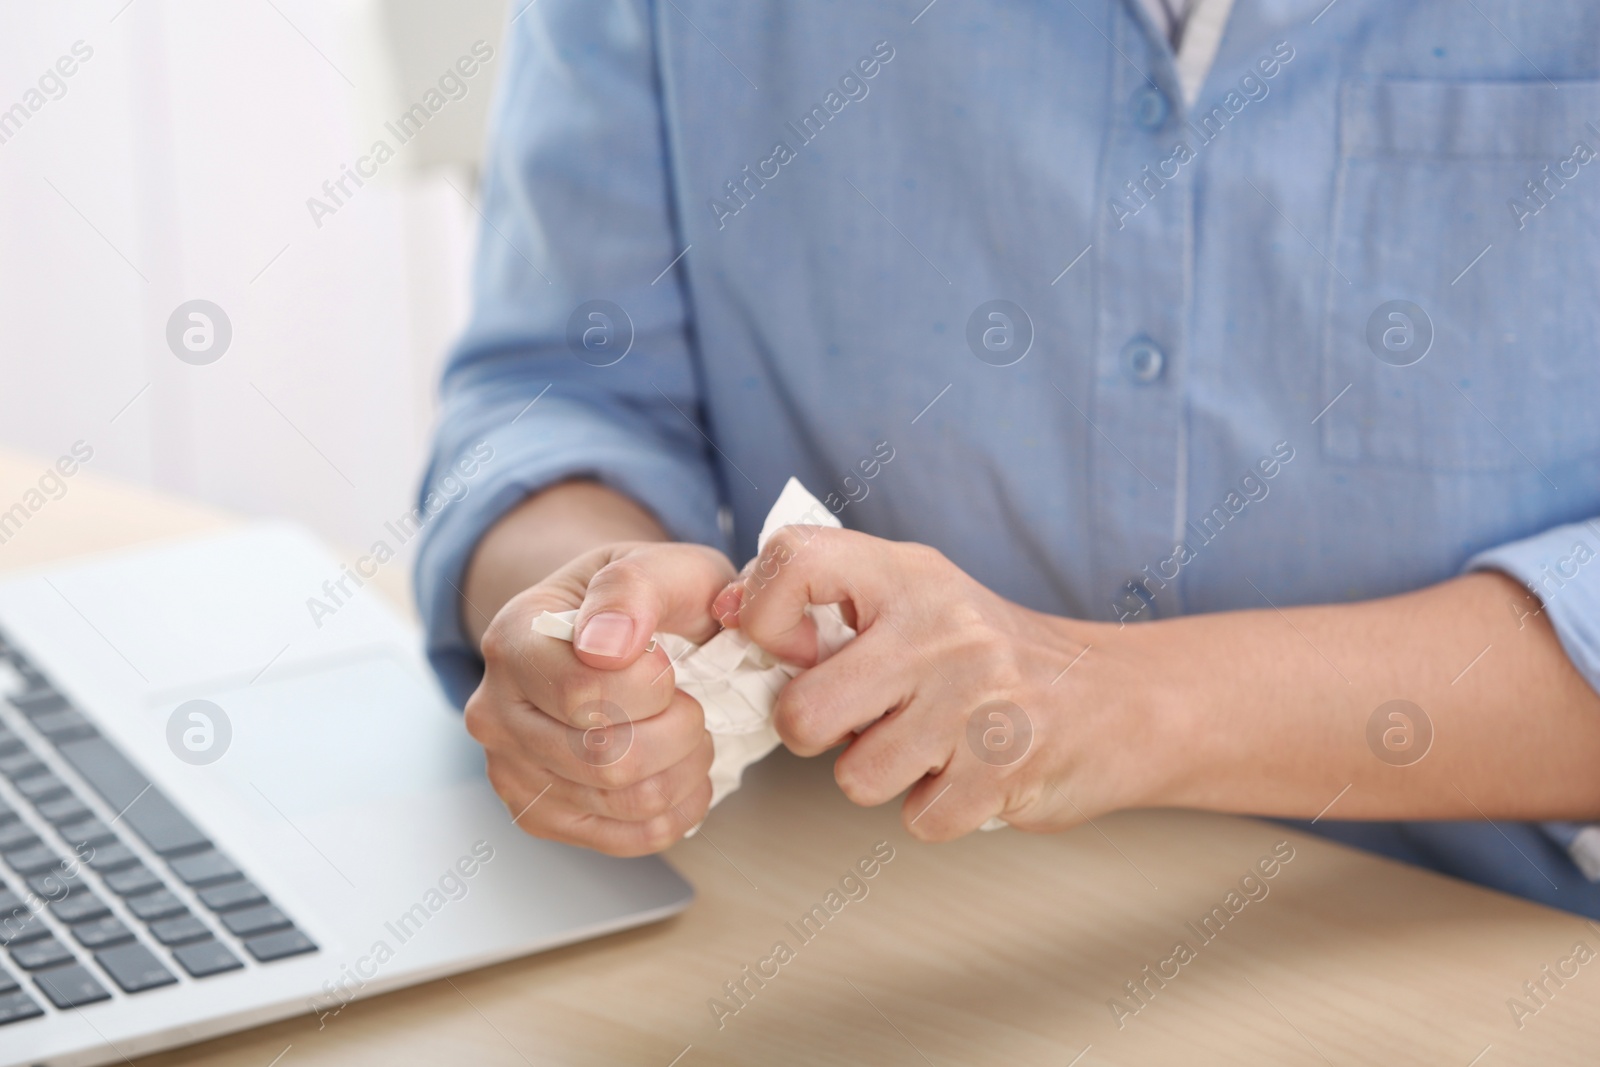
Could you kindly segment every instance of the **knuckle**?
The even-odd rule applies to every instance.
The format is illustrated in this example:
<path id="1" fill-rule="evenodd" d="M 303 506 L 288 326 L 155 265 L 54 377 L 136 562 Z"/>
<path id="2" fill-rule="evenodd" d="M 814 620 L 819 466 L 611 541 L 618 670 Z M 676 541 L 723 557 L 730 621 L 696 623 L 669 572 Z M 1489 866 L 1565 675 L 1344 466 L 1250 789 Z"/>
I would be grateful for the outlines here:
<path id="1" fill-rule="evenodd" d="M 994 690 L 1001 693 L 1012 694 L 1019 693 L 1024 687 L 1027 681 L 1025 673 L 1015 660 L 1004 656 L 993 656 L 988 660 L 994 665 L 991 670 L 990 683 Z"/>
<path id="2" fill-rule="evenodd" d="M 852 766 L 840 765 L 835 769 L 835 780 L 847 799 L 858 806 L 871 808 L 882 801 L 879 790 L 861 770 Z"/>
<path id="3" fill-rule="evenodd" d="M 684 736 L 704 740 L 710 738 L 706 730 L 704 709 L 698 700 L 690 694 L 674 690 L 668 695 L 663 712 L 671 717 L 666 723 L 673 727 L 674 735 L 681 729 Z"/>
<path id="4" fill-rule="evenodd" d="M 653 819 L 666 813 L 671 806 L 665 794 L 651 782 L 641 782 L 615 791 L 607 797 L 612 810 L 612 817 L 632 821 L 643 821 Z"/>
<path id="5" fill-rule="evenodd" d="M 787 565 L 795 559 L 810 537 L 802 535 L 800 528 L 792 526 L 784 526 L 775 531 L 768 539 L 756 561 L 750 584 L 758 588 L 777 580 Z"/>
<path id="6" fill-rule="evenodd" d="M 985 641 L 990 634 L 989 619 L 980 606 L 966 599 L 956 599 L 950 603 L 941 605 L 941 610 L 944 614 L 943 625 L 952 633 L 966 636 L 968 640 Z"/>
<path id="7" fill-rule="evenodd" d="M 924 843 L 932 843 L 942 839 L 942 835 L 937 832 L 934 822 L 929 818 L 920 818 L 920 810 L 908 803 L 902 812 L 902 824 L 908 833 L 918 841 Z"/>
<path id="8" fill-rule="evenodd" d="M 1027 829 L 1037 826 L 1041 820 L 1041 816 L 1047 809 L 1047 800 L 1042 787 L 1031 783 L 1014 791 L 1002 802 L 1001 816 L 1015 828 Z"/>
<path id="9" fill-rule="evenodd" d="M 590 592 L 608 604 L 630 599 L 648 591 L 651 587 L 648 573 L 636 557 L 624 557 L 608 564 L 599 570 L 590 581 Z"/>
<path id="10" fill-rule="evenodd" d="M 491 670 L 504 663 L 515 654 L 515 644 L 503 619 L 497 616 L 486 629 L 480 642 L 480 651 L 487 667 Z"/>
<path id="11" fill-rule="evenodd" d="M 644 824 L 643 841 L 646 851 L 652 853 L 662 851 L 676 841 L 680 835 L 677 822 L 674 816 L 662 815 L 651 819 Z"/>
<path id="12" fill-rule="evenodd" d="M 585 727 L 591 723 L 577 723 L 585 706 L 604 699 L 605 686 L 599 672 L 573 659 L 559 667 L 552 678 L 557 696 L 557 709 L 562 718 Z"/>
<path id="13" fill-rule="evenodd" d="M 792 683 L 781 693 L 774 711 L 774 724 L 782 738 L 793 748 L 804 750 L 814 749 L 826 743 L 828 739 L 822 736 L 824 732 L 824 713 L 803 689 Z"/>
<path id="14" fill-rule="evenodd" d="M 486 777 L 496 794 L 504 800 L 510 802 L 515 788 L 515 775 L 511 773 L 505 761 L 491 755 L 486 760 Z"/>
<path id="15" fill-rule="evenodd" d="M 779 528 L 769 540 L 766 554 L 775 558 L 788 559 L 796 555 L 810 538 L 800 527 L 790 525 Z"/>
<path id="16" fill-rule="evenodd" d="M 609 697 L 625 710 L 630 719 L 635 720 L 649 718 L 669 710 L 677 700 L 676 673 L 671 659 L 664 648 L 659 645 L 655 651 L 644 655 L 626 670 L 613 673 L 602 681 L 608 688 Z"/>
<path id="17" fill-rule="evenodd" d="M 908 542 L 901 546 L 911 561 L 920 567 L 928 569 L 935 569 L 946 565 L 950 562 L 939 549 L 921 542 Z"/>
<path id="18" fill-rule="evenodd" d="M 633 770 L 625 767 L 626 759 L 613 762 L 592 765 L 591 776 L 599 788 L 610 791 L 620 791 L 637 784 Z"/>
<path id="19" fill-rule="evenodd" d="M 468 700 L 463 712 L 463 722 L 468 735 L 481 745 L 487 748 L 491 731 L 491 702 L 481 689 Z"/>
<path id="20" fill-rule="evenodd" d="M 637 856 L 642 854 L 632 834 L 622 830 L 608 829 L 597 822 L 586 825 L 581 825 L 568 832 L 567 837 L 570 842 L 599 852 L 612 857 L 624 858 Z"/>

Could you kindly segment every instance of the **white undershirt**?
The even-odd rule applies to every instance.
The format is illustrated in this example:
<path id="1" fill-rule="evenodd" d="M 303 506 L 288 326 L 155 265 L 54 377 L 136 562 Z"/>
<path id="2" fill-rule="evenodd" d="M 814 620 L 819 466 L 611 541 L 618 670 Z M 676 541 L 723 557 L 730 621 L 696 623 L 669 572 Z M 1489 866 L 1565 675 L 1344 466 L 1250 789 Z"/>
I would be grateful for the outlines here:
<path id="1" fill-rule="evenodd" d="M 1156 26 L 1163 31 L 1176 50 L 1176 65 L 1186 105 L 1192 105 L 1213 62 L 1234 0 L 1140 0 Z"/>

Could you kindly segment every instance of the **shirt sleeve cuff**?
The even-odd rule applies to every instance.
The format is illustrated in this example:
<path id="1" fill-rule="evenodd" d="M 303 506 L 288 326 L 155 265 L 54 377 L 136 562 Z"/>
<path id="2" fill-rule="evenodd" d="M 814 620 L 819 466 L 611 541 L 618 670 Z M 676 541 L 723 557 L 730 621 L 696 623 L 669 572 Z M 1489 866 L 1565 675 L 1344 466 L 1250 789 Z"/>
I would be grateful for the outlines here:
<path id="1" fill-rule="evenodd" d="M 674 539 L 727 547 L 717 520 L 719 495 L 710 467 L 701 456 L 688 457 L 611 413 L 581 403 L 546 396 L 535 417 L 522 424 L 502 424 L 468 440 L 458 436 L 454 448 L 441 443 L 424 483 L 420 507 L 422 532 L 415 572 L 416 596 L 425 631 L 426 652 L 444 690 L 457 707 L 462 707 L 483 676 L 481 658 L 461 626 L 460 609 L 464 571 L 473 551 L 487 529 L 529 495 L 565 479 L 588 478 L 606 484 L 648 508 Z"/>
<path id="2" fill-rule="evenodd" d="M 1541 602 L 1564 651 L 1592 688 L 1600 693 L 1600 565 L 1595 562 L 1600 553 L 1600 519 L 1560 526 L 1528 538 L 1486 550 L 1468 561 L 1465 570 L 1499 570 L 1518 580 Z M 1520 616 L 1541 609 L 1513 604 L 1512 609 Z"/>

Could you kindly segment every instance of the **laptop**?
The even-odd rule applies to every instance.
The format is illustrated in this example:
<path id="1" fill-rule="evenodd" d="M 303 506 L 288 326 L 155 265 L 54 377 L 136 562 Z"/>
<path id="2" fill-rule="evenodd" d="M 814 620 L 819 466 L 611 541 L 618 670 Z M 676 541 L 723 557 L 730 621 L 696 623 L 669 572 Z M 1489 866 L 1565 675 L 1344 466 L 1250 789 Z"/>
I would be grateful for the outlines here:
<path id="1" fill-rule="evenodd" d="M 0 1064 L 64 1067 L 109 1063 L 305 1012 L 331 1028 L 351 1000 L 664 918 L 688 906 L 693 890 L 657 858 L 620 859 L 527 837 L 486 782 L 481 752 L 434 683 L 419 650 L 418 634 L 303 530 L 287 523 L 262 523 L 36 571 L 0 585 Z"/>

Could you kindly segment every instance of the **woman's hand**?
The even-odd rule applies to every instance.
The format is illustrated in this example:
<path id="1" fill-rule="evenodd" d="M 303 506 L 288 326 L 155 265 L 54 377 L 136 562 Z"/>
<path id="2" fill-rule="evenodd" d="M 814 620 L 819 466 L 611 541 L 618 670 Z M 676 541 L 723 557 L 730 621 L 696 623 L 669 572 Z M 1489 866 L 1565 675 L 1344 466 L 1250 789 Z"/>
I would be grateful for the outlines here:
<path id="1" fill-rule="evenodd" d="M 1148 777 L 1139 753 L 1155 709 L 1141 664 L 1121 654 L 1118 627 L 1053 617 L 1024 608 L 993 594 L 932 548 L 822 527 L 790 526 L 774 534 L 758 558 L 716 598 L 712 613 L 781 659 L 810 668 L 785 686 L 775 712 L 777 731 L 791 750 L 809 757 L 848 740 L 834 773 L 847 797 L 865 807 L 884 803 L 910 787 L 902 814 L 909 831 L 923 840 L 954 839 L 997 815 L 1021 830 L 1061 830 L 1107 810 L 1140 804 Z M 817 633 L 804 607 L 838 602 L 860 636 L 818 665 Z"/>
<path id="2" fill-rule="evenodd" d="M 715 601 L 712 612 L 779 657 L 805 666 L 816 664 L 816 633 L 804 605 L 839 603 L 861 636 L 788 683 L 777 705 L 777 728 L 790 749 L 807 756 L 848 741 L 834 772 L 845 794 L 862 805 L 882 804 L 910 786 L 902 817 L 914 836 L 932 841 L 958 837 L 996 815 L 1023 830 L 1059 830 L 1117 808 L 1168 806 L 1298 818 L 1369 819 L 1595 819 L 1600 809 L 1600 698 L 1567 657 L 1542 609 L 1506 610 L 1535 600 L 1501 573 L 1474 573 L 1382 600 L 1201 614 L 1122 626 L 1047 616 L 992 594 L 932 549 L 819 527 L 789 527 Z M 1408 748 L 1389 750 L 1395 706 L 1405 707 Z"/>
<path id="3" fill-rule="evenodd" d="M 586 553 L 506 602 L 482 636 L 485 678 L 464 709 L 467 729 L 486 751 L 488 778 L 519 826 L 531 834 L 618 855 L 637 855 L 665 849 L 704 817 L 710 804 L 712 744 L 698 702 L 677 690 L 671 664 L 662 648 L 647 649 L 654 631 L 672 632 L 702 643 L 719 629 L 709 610 L 712 599 L 734 573 L 731 563 L 715 549 L 690 544 L 638 542 L 609 545 Z M 532 632 L 531 623 L 543 611 L 557 612 L 578 608 L 574 644 Z"/>

